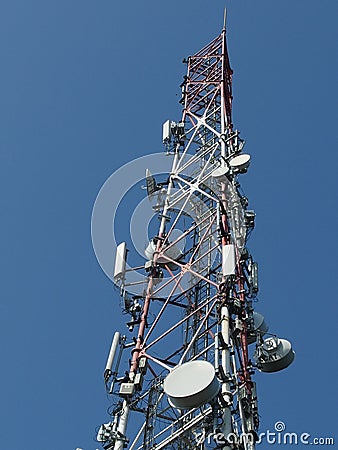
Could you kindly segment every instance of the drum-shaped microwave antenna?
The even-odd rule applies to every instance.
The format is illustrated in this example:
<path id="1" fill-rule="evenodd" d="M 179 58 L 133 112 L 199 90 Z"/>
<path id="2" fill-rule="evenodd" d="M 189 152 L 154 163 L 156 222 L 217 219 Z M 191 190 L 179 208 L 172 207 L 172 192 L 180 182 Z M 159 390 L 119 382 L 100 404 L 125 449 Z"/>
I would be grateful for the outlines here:
<path id="1" fill-rule="evenodd" d="M 276 372 L 282 370 L 286 368 L 293 362 L 295 355 L 291 344 L 288 340 L 284 339 L 280 339 L 276 337 L 271 337 L 264 340 L 262 344 L 258 345 L 255 352 L 254 357 L 256 361 L 258 369 L 263 372 Z"/>
<path id="2" fill-rule="evenodd" d="M 226 176 L 229 172 L 229 170 L 230 170 L 228 166 L 223 166 L 216 168 L 211 174 L 211 176 L 215 179 L 219 181 L 224 181 L 226 180 Z"/>
<path id="3" fill-rule="evenodd" d="M 262 336 L 267 332 L 269 328 L 265 321 L 265 320 L 264 316 L 259 313 L 255 311 L 253 313 L 253 318 L 254 324 L 252 332 L 248 335 L 248 344 L 251 344 L 255 342 L 258 335 Z"/>
<path id="4" fill-rule="evenodd" d="M 194 360 L 185 363 L 174 368 L 165 379 L 163 389 L 168 396 L 171 404 L 178 409 L 187 409 L 196 408 L 209 402 L 216 397 L 220 389 L 220 384 L 216 376 L 215 369 L 211 363 L 203 360 Z"/>
<path id="5" fill-rule="evenodd" d="M 237 156 L 236 156 L 230 160 L 229 164 L 233 170 L 241 173 L 245 173 L 249 166 L 251 157 L 249 154 L 241 154 Z"/>
<path id="6" fill-rule="evenodd" d="M 180 249 L 174 244 L 169 244 L 167 248 L 163 250 L 163 256 L 158 256 L 156 261 L 159 265 L 163 267 L 167 266 L 171 270 L 175 270 L 179 267 L 174 263 L 167 260 L 166 257 L 170 258 L 172 260 L 178 261 L 182 257 L 182 253 Z M 156 250 L 156 243 L 153 238 L 149 243 L 145 250 L 145 255 L 149 260 L 153 260 L 154 254 Z"/>

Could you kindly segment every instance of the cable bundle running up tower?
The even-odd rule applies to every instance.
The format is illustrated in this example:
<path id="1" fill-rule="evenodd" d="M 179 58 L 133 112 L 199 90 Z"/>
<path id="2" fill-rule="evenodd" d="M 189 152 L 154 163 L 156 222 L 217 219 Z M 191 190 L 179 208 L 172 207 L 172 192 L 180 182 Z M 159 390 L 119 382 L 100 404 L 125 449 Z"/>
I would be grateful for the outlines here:
<path id="1" fill-rule="evenodd" d="M 181 85 L 183 113 L 180 122 L 168 120 L 163 126 L 163 143 L 168 154 L 172 156 L 172 168 L 165 182 L 159 183 L 146 167 L 146 184 L 148 196 L 159 219 L 157 230 L 146 247 L 142 282 L 133 281 L 133 272 L 141 268 L 126 269 L 127 245 L 124 241 L 117 247 L 113 282 L 119 286 L 125 312 L 130 316 L 127 324 L 131 334 L 127 337 L 116 331 L 113 339 L 104 375 L 106 389 L 112 399 L 111 419 L 99 428 L 97 438 L 106 450 L 209 449 L 213 448 L 254 450 L 259 424 L 256 385 L 251 378 L 257 369 L 263 372 L 275 372 L 288 366 L 295 357 L 290 342 L 269 333 L 263 316 L 254 310 L 253 302 L 258 292 L 258 267 L 247 246 L 248 238 L 255 225 L 255 215 L 241 189 L 239 179 L 250 167 L 250 155 L 243 152 L 245 142 L 232 124 L 232 74 L 227 49 L 225 21 L 220 35 L 194 55 L 186 59 L 187 72 Z M 120 369 L 121 354 L 130 350 L 130 366 Z"/>

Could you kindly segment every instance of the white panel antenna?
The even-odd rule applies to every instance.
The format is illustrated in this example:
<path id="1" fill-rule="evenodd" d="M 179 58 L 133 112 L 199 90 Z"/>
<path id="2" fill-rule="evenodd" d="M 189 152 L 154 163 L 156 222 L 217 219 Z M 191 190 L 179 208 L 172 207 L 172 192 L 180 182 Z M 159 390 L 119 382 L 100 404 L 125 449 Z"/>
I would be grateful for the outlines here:
<path id="1" fill-rule="evenodd" d="M 111 346 L 106 365 L 104 375 L 105 379 L 108 379 L 112 372 L 112 368 L 117 349 L 119 345 L 120 341 L 120 333 L 116 331 L 112 340 Z"/>
<path id="2" fill-rule="evenodd" d="M 222 270 L 223 276 L 225 276 L 234 275 L 235 273 L 236 260 L 235 259 L 235 248 L 233 244 L 227 244 L 229 245 L 224 245 L 222 248 Z"/>
<path id="3" fill-rule="evenodd" d="M 117 247 L 115 260 L 114 277 L 114 281 L 118 281 L 119 279 L 123 279 L 124 277 L 126 266 L 126 255 L 127 253 L 126 242 L 121 242 Z"/>
<path id="4" fill-rule="evenodd" d="M 164 123 L 163 124 L 163 134 L 162 139 L 163 143 L 170 142 L 171 138 L 171 122 L 172 121 L 168 120 Z"/>

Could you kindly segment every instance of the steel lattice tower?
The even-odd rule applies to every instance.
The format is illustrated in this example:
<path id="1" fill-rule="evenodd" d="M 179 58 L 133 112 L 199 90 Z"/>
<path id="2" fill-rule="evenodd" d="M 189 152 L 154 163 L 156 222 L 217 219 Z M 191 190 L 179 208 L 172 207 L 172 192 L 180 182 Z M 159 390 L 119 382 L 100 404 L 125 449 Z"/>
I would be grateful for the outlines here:
<path id="1" fill-rule="evenodd" d="M 187 71 L 181 86 L 183 111 L 181 121 L 164 123 L 163 139 L 167 152 L 173 156 L 172 168 L 166 183 L 159 185 L 148 171 L 146 179 L 149 197 L 154 200 L 159 219 L 158 233 L 151 241 L 146 251 L 147 261 L 144 268 L 146 287 L 137 296 L 128 293 L 128 277 L 123 268 L 126 254 L 125 243 L 119 246 L 115 272 L 115 281 L 120 287 L 125 309 L 132 317 L 128 327 L 134 331 L 131 343 L 117 332 L 114 337 L 105 373 L 107 390 L 115 400 L 111 421 L 101 426 L 98 437 L 105 449 L 202 449 L 213 448 L 254 450 L 259 423 L 256 389 L 252 376 L 256 368 L 266 372 L 280 370 L 292 362 L 293 352 L 286 341 L 273 336 L 264 341 L 263 336 L 267 331 L 264 319 L 253 310 L 253 300 L 258 293 L 257 266 L 247 247 L 248 237 L 254 226 L 255 213 L 248 209 L 248 200 L 242 193 L 238 178 L 247 171 L 250 157 L 242 152 L 245 143 L 232 123 L 232 74 L 227 49 L 225 21 L 220 35 L 194 55 L 185 60 Z M 193 406 L 178 406 L 164 387 L 164 380 L 179 367 L 193 367 L 192 361 L 208 361 L 214 370 L 216 391 L 212 398 Z M 131 348 L 130 366 L 123 376 L 119 374 L 119 363 L 121 352 Z M 196 367 L 193 372 L 185 369 L 192 382 L 200 376 Z M 250 359 L 248 345 L 256 343 L 254 361 Z M 141 415 L 140 426 L 135 430 L 137 419 L 127 426 L 133 415 Z M 196 392 L 197 397 L 204 393 Z"/>

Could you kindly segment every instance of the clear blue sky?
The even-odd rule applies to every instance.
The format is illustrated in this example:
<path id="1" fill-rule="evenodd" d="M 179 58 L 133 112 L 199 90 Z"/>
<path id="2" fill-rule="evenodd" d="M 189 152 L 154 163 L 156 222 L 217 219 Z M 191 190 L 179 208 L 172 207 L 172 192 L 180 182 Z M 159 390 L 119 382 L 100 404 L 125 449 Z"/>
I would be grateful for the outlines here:
<path id="1" fill-rule="evenodd" d="M 104 393 L 102 374 L 111 337 L 115 329 L 125 329 L 116 294 L 95 259 L 90 238 L 90 219 L 94 200 L 102 184 L 117 167 L 139 156 L 162 150 L 161 126 L 164 119 L 180 119 L 179 90 L 185 67 L 180 62 L 215 37 L 221 30 L 224 1 L 210 0 L 119 2 L 111 0 L 2 0 L 0 7 L 0 57 L 1 245 L 1 297 L 0 310 L 1 398 L 0 407 L 1 449 L 6 450 L 94 450 L 99 447 L 92 439 L 97 425 L 108 420 L 106 409 L 109 405 Z M 261 290 L 257 309 L 264 313 L 272 331 L 292 340 L 297 354 L 295 362 L 285 373 L 256 375 L 263 429 L 272 428 L 276 420 L 284 420 L 289 431 L 306 432 L 316 436 L 336 436 L 337 314 L 337 122 L 337 2 L 330 0 L 228 0 L 228 46 L 234 74 L 234 122 L 246 141 L 254 162 L 242 184 L 258 217 L 249 245 L 260 266 Z"/>

